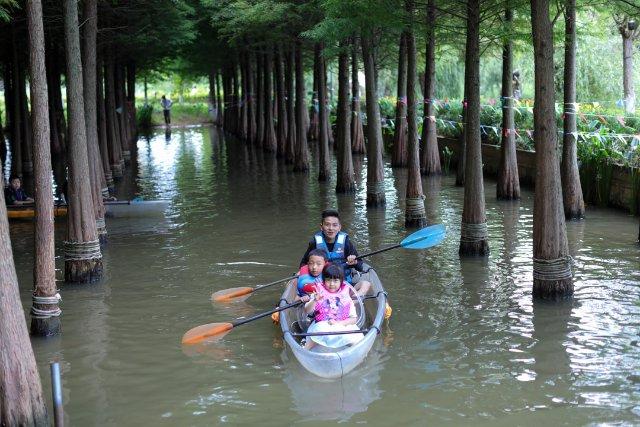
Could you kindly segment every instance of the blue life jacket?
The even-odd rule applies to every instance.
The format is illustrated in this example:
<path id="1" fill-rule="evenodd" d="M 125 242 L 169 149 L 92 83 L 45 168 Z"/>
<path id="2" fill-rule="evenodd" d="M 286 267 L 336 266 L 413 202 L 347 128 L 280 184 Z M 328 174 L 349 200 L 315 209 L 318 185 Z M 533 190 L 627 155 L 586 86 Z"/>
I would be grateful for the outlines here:
<path id="1" fill-rule="evenodd" d="M 345 248 L 346 238 L 348 237 L 347 233 L 340 231 L 337 235 L 334 242 L 333 251 L 329 251 L 328 247 L 323 234 L 320 230 L 314 236 L 316 247 L 318 249 L 324 250 L 328 256 L 328 260 L 334 264 L 342 267 L 345 273 L 345 280 L 350 284 L 352 283 L 351 272 L 351 268 L 346 263 Z"/>

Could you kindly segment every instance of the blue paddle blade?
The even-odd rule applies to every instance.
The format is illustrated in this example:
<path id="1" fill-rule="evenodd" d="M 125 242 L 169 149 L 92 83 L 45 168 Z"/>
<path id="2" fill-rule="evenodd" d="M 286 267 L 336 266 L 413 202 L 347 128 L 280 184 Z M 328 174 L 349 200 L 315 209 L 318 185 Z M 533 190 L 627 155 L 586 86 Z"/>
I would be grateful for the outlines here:
<path id="1" fill-rule="evenodd" d="M 423 228 L 408 236 L 400 243 L 400 246 L 407 249 L 425 249 L 437 245 L 444 239 L 446 232 L 446 228 L 443 224 L 438 224 Z"/>

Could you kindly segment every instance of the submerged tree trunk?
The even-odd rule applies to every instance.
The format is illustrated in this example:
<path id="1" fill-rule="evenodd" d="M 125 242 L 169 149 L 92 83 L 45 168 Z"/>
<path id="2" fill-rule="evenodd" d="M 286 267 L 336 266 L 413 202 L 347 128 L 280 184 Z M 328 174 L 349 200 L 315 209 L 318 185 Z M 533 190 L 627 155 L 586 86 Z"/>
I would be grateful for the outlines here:
<path id="1" fill-rule="evenodd" d="M 561 172 L 564 213 L 567 219 L 578 219 L 584 216 L 584 204 L 577 159 L 577 142 L 576 73 L 576 8 L 575 0 L 565 0 L 565 55 L 564 78 L 564 121 L 563 146 Z"/>
<path id="2" fill-rule="evenodd" d="M 413 27 L 414 0 L 406 0 L 405 2 L 407 11 L 410 19 L 405 35 L 407 55 L 407 111 L 408 133 L 407 147 L 408 155 L 408 176 L 406 192 L 406 200 L 405 223 L 405 227 L 424 227 L 427 223 L 424 202 L 424 198 L 420 170 L 419 151 L 417 127 L 417 116 L 416 107 L 417 103 L 416 94 L 416 51 Z"/>
<path id="3" fill-rule="evenodd" d="M 343 44 L 338 60 L 338 88 L 337 125 L 337 172 L 336 193 L 353 193 L 356 189 L 352 157 L 352 150 L 350 138 L 350 121 L 351 115 L 349 99 L 349 60 L 348 53 L 344 50 L 347 46 Z"/>
<path id="4" fill-rule="evenodd" d="M 65 42 L 67 57 L 67 96 L 69 123 L 69 209 L 67 225 L 67 240 L 65 244 L 65 279 L 69 282 L 87 283 L 98 280 L 102 275 L 102 257 L 98 239 L 89 178 L 89 170 L 84 113 L 83 82 L 77 4 L 75 0 L 63 0 L 64 16 Z"/>
<path id="5" fill-rule="evenodd" d="M 484 189 L 482 169 L 481 138 L 480 133 L 480 69 L 479 65 L 480 49 L 480 0 L 467 0 L 467 29 L 465 63 L 465 96 L 466 110 L 465 119 L 466 153 L 464 197 L 459 255 L 483 256 L 488 255 L 489 250 L 485 206 Z"/>
<path id="6" fill-rule="evenodd" d="M 423 120 L 422 137 L 421 166 L 421 172 L 425 175 L 436 175 L 441 174 L 441 168 L 437 136 L 437 132 L 435 112 L 435 29 L 436 13 L 435 0 L 428 0 L 427 19 L 428 24 L 427 33 L 426 56 L 425 67 Z"/>
<path id="7" fill-rule="evenodd" d="M 329 125 L 326 93 L 326 74 L 322 43 L 317 45 L 318 54 L 317 63 L 318 93 L 319 141 L 318 139 L 319 151 L 319 169 L 318 181 L 325 181 L 329 179 L 330 175 L 329 146 L 329 138 L 328 131 Z"/>
<path id="8" fill-rule="evenodd" d="M 267 52 L 264 56 L 264 96 L 265 126 L 265 136 L 264 149 L 269 152 L 277 152 L 277 144 L 274 125 L 273 108 L 272 103 L 273 83 L 272 72 L 273 68 L 272 49 L 268 48 Z"/>
<path id="9" fill-rule="evenodd" d="M 531 0 L 532 29 L 534 44 L 535 85 L 534 138 L 536 153 L 536 168 L 533 222 L 533 297 L 555 299 L 573 294 L 572 275 L 568 253 L 568 243 L 562 201 L 559 165 L 557 158 L 557 137 L 555 117 L 555 99 L 552 26 L 549 17 L 549 0 Z"/>
<path id="10" fill-rule="evenodd" d="M 293 164 L 296 156 L 295 152 L 296 148 L 296 126 L 294 82 L 295 74 L 294 68 L 295 64 L 295 51 L 293 47 L 289 47 L 289 49 L 286 53 L 285 68 L 286 101 L 286 103 L 288 121 L 287 138 L 285 152 L 286 163 Z"/>
<path id="11" fill-rule="evenodd" d="M 105 221 L 105 210 L 103 202 L 103 195 L 108 193 L 105 180 L 99 148 L 98 134 L 96 85 L 97 77 L 96 73 L 97 69 L 96 47 L 97 31 L 97 0 L 85 0 L 83 20 L 83 48 L 82 52 L 83 70 L 84 109 L 89 167 L 90 180 L 92 189 L 92 196 L 96 225 L 99 238 L 102 242 L 106 242 L 107 231 Z"/>
<path id="12" fill-rule="evenodd" d="M 282 61 L 282 49 L 279 45 L 276 49 L 275 62 L 275 70 L 277 105 L 278 114 L 277 125 L 277 151 L 278 157 L 285 157 L 286 144 L 287 140 L 287 130 L 288 126 L 287 121 L 288 117 L 287 113 L 283 66 Z"/>
<path id="13" fill-rule="evenodd" d="M 0 361 L 0 426 L 44 426 L 49 425 L 44 397 L 35 358 L 31 345 L 19 293 L 17 276 L 13 259 L 7 214 L 4 196 L 4 192 L 0 192 L 0 326 Z M 0 187 L 4 188 L 3 177 L 0 173 Z"/>
<path id="14" fill-rule="evenodd" d="M 397 98 L 395 116 L 395 127 L 393 148 L 391 165 L 394 167 L 405 167 L 407 164 L 407 44 L 405 31 L 400 36 L 397 85 Z"/>
<path id="15" fill-rule="evenodd" d="M 265 114 L 264 109 L 264 86 L 262 53 L 258 53 L 256 56 L 256 79 L 257 83 L 256 96 L 257 105 L 256 112 L 257 127 L 256 138 L 256 143 L 258 146 L 262 146 L 264 141 L 264 126 L 265 128 L 264 118 Z"/>
<path id="16" fill-rule="evenodd" d="M 114 88 L 115 84 L 114 79 L 114 66 L 110 56 L 105 62 L 105 99 L 107 126 L 107 131 L 109 151 L 112 174 L 115 180 L 123 177 L 123 162 L 121 151 L 120 134 L 118 128 L 118 124 L 116 114 L 116 106 Z"/>
<path id="17" fill-rule="evenodd" d="M 519 175 L 517 161 L 515 138 L 513 90 L 512 79 L 512 42 L 509 34 L 503 46 L 502 89 L 501 104 L 502 102 L 502 116 L 501 153 L 500 162 L 498 170 L 497 189 L 497 198 L 507 200 L 518 199 L 520 195 Z M 511 9 L 505 10 L 505 24 L 510 27 L 512 23 L 513 14 Z"/>
<path id="18" fill-rule="evenodd" d="M 31 313 L 31 333 L 35 335 L 48 336 L 57 334 L 61 331 L 57 294 L 55 280 L 55 259 L 53 199 L 51 176 L 52 165 L 51 160 L 47 78 L 45 68 L 45 48 L 42 6 L 39 0 L 27 2 L 27 9 L 29 44 L 30 83 L 32 114 L 34 174 L 35 186 L 34 198 L 36 211 L 35 236 L 34 286 L 33 303 Z"/>
<path id="19" fill-rule="evenodd" d="M 249 122 L 248 119 L 248 86 L 247 88 L 248 75 L 245 58 L 248 56 L 248 53 L 244 52 L 240 55 L 239 65 L 241 77 L 241 88 L 242 92 L 241 96 L 240 127 L 240 135 L 242 140 L 246 142 L 248 141 L 249 132 L 248 127 Z"/>
<path id="20" fill-rule="evenodd" d="M 247 122 L 247 141 L 255 145 L 256 141 L 256 100 L 253 61 L 253 55 L 249 52 L 246 57 L 247 91 L 247 96 L 246 94 L 248 115 Z"/>
<path id="21" fill-rule="evenodd" d="M 102 61 L 98 61 L 96 76 L 97 83 L 96 94 L 98 118 L 98 138 L 101 158 L 106 184 L 109 190 L 109 194 L 115 192 L 113 177 L 109 160 L 109 154 L 107 125 L 107 121 L 103 86 L 103 68 Z"/>
<path id="22" fill-rule="evenodd" d="M 295 50 L 295 69 L 296 91 L 296 112 L 297 132 L 295 157 L 294 166 L 294 172 L 307 172 L 309 169 L 309 155 L 308 151 L 306 129 L 304 125 L 305 121 L 305 113 L 306 107 L 305 96 L 304 71 L 301 40 L 297 40 Z"/>
<path id="23" fill-rule="evenodd" d="M 371 207 L 384 206 L 386 202 L 384 182 L 384 172 L 382 154 L 383 147 L 380 114 L 377 93 L 375 70 L 375 62 L 372 43 L 371 36 L 367 34 L 363 34 L 361 40 L 365 77 L 367 124 L 368 149 L 367 152 L 368 161 L 367 176 L 367 197 L 366 206 Z"/>
<path id="24" fill-rule="evenodd" d="M 358 74 L 357 42 L 354 37 L 352 41 L 352 46 L 351 59 L 352 65 L 351 74 L 352 78 L 351 82 L 352 86 L 352 100 L 351 107 L 352 115 L 350 131 L 351 135 L 352 152 L 355 154 L 365 154 L 365 147 L 363 125 L 361 116 L 360 99 L 360 88 Z"/>

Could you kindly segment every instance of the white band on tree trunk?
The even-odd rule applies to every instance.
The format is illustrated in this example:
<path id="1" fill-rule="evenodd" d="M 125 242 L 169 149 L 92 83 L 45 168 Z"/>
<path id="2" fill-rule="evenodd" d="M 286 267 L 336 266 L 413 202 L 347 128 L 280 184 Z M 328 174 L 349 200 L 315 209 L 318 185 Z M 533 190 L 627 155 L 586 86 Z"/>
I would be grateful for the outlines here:
<path id="1" fill-rule="evenodd" d="M 98 259 L 102 258 L 99 239 L 94 241 L 82 242 L 76 242 L 64 241 L 64 257 L 65 261 L 87 260 Z"/>
<path id="2" fill-rule="evenodd" d="M 57 317 L 61 315 L 62 311 L 58 306 L 48 309 L 37 308 L 32 305 L 31 310 L 31 314 L 33 318 L 42 319 L 47 319 L 51 317 Z M 61 299 L 60 293 L 57 293 L 53 296 L 42 296 L 32 295 L 32 303 L 40 305 L 57 305 Z"/>
<path id="3" fill-rule="evenodd" d="M 488 236 L 487 222 L 476 224 L 470 223 L 466 223 L 462 222 L 461 227 L 461 242 L 470 243 L 474 243 L 487 240 Z"/>
<path id="4" fill-rule="evenodd" d="M 533 278 L 538 280 L 549 281 L 555 281 L 566 280 L 572 278 L 572 272 L 571 268 L 572 260 L 573 259 L 569 256 L 548 260 L 546 259 L 541 259 L 533 258 Z"/>

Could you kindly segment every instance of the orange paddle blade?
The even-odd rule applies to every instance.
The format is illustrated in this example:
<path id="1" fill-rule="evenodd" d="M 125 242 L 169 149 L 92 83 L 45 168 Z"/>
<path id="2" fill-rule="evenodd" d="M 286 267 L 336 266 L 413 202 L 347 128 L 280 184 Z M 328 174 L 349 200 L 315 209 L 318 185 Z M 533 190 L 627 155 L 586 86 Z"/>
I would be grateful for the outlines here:
<path id="1" fill-rule="evenodd" d="M 221 338 L 233 328 L 233 324 L 229 323 L 211 323 L 209 324 L 201 325 L 191 329 L 185 333 L 182 339 L 182 344 L 196 344 L 207 339 L 211 339 L 216 340 Z"/>
<path id="2" fill-rule="evenodd" d="M 212 300 L 216 302 L 228 301 L 240 297 L 245 296 L 253 292 L 255 288 L 247 287 L 234 287 L 236 288 L 231 288 L 218 291 L 212 294 Z"/>

